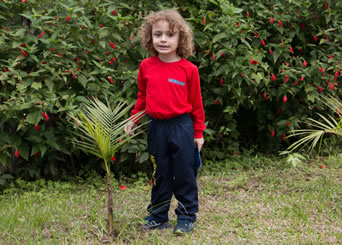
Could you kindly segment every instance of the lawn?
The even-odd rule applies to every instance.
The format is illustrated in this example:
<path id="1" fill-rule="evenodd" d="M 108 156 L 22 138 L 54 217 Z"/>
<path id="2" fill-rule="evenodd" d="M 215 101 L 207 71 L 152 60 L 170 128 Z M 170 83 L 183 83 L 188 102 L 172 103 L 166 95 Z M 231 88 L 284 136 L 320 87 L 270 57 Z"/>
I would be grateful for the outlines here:
<path id="1" fill-rule="evenodd" d="M 245 168 L 241 162 L 266 161 L 263 157 L 256 160 L 256 157 L 244 158 L 236 168 L 232 167 L 233 159 L 203 167 L 198 178 L 200 210 L 194 233 L 180 237 L 174 236 L 171 229 L 160 231 L 143 232 L 138 225 L 145 215 L 146 206 L 150 197 L 150 188 L 148 178 L 141 176 L 136 177 L 134 181 L 125 179 L 115 181 L 114 208 L 116 239 L 110 240 L 106 235 L 106 191 L 103 179 L 99 177 L 90 179 L 65 182 L 56 182 L 40 180 L 33 182 L 18 181 L 5 191 L 0 197 L 0 244 L 100 244 L 104 243 L 121 244 L 290 244 L 338 244 L 342 239 L 342 156 L 338 156 L 301 162 L 295 169 L 283 160 L 266 159 L 274 166 L 264 166 L 257 168 Z M 172 226 L 177 222 L 174 212 L 177 203 L 173 199 L 169 213 Z M 127 189 L 122 190 L 119 185 L 127 185 Z"/>

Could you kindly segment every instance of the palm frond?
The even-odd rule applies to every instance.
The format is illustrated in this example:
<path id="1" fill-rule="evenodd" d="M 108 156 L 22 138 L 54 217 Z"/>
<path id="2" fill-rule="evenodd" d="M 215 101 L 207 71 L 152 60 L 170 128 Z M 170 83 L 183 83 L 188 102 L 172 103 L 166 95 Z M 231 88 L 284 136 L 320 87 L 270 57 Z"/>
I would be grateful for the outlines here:
<path id="1" fill-rule="evenodd" d="M 341 118 L 337 121 L 332 115 L 324 116 L 318 113 L 317 114 L 320 120 L 317 120 L 310 118 L 307 119 L 303 122 L 310 128 L 306 129 L 298 129 L 290 131 L 290 135 L 287 137 L 300 137 L 300 139 L 295 142 L 288 147 L 291 152 L 299 147 L 303 148 L 308 147 L 308 150 L 311 151 L 315 148 L 319 141 L 320 143 L 319 151 L 320 150 L 322 142 L 324 135 L 328 133 L 337 135 L 342 136 L 342 120 Z M 326 106 L 334 112 L 340 111 L 342 107 L 342 103 L 337 99 L 331 96 L 327 97 L 323 96 L 320 96 L 320 99 L 323 103 Z"/>
<path id="2" fill-rule="evenodd" d="M 138 134 L 130 135 L 124 132 L 124 126 L 131 120 L 137 120 L 144 115 L 144 111 L 136 114 L 132 117 L 126 119 L 122 119 L 129 111 L 134 104 L 127 105 L 125 102 L 118 102 L 113 110 L 111 109 L 107 100 L 107 105 L 103 103 L 100 100 L 97 99 L 86 102 L 78 113 L 70 113 L 69 115 L 77 130 L 74 133 L 75 137 L 72 141 L 77 147 L 86 152 L 101 158 L 108 162 L 118 149 L 126 143 L 127 141 L 143 132 L 140 129 Z M 136 130 L 145 125 L 141 123 L 136 129 Z"/>

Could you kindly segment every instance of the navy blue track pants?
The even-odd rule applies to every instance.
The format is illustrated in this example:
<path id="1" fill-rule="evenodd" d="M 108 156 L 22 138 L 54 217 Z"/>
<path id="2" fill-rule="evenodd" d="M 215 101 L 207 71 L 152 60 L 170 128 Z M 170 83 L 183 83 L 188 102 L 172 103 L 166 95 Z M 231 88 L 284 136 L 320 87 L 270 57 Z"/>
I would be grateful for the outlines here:
<path id="1" fill-rule="evenodd" d="M 185 114 L 180 116 L 169 119 L 161 120 L 150 118 L 151 120 L 148 126 L 148 148 L 152 165 L 152 179 L 153 185 L 152 187 L 151 202 L 148 207 L 148 211 L 153 219 L 159 222 L 168 222 L 168 213 L 173 193 L 178 201 L 178 206 L 175 211 L 178 220 L 187 220 L 196 221 L 196 214 L 198 211 L 198 192 L 196 178 L 196 168 L 194 160 L 194 133 L 192 120 L 188 114 Z"/>

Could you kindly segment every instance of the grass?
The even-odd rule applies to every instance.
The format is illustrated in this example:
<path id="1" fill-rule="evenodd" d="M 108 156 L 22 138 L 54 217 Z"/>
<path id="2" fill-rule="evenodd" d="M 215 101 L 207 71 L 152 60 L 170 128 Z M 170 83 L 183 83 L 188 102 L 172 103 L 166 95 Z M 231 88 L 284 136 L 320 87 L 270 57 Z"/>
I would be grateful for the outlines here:
<path id="1" fill-rule="evenodd" d="M 0 197 L 0 244 L 168 244 L 317 244 L 338 244 L 342 239 L 342 156 L 325 158 L 303 162 L 295 168 L 286 165 L 284 160 L 278 160 L 246 158 L 240 162 L 253 161 L 272 162 L 279 167 L 266 167 L 255 169 L 246 169 L 232 160 L 216 164 L 217 168 L 204 165 L 198 178 L 200 211 L 194 232 L 183 237 L 174 236 L 171 229 L 160 231 L 144 232 L 138 227 L 143 218 L 150 196 L 148 180 L 140 177 L 133 184 L 115 182 L 114 205 L 115 226 L 117 239 L 106 238 L 106 191 L 103 179 L 90 179 L 81 183 L 63 182 L 48 182 L 41 180 L 32 183 L 19 180 Z M 173 199 L 169 214 L 172 225 L 176 224 L 176 217 L 173 211 L 178 203 Z M 129 186 L 124 191 L 119 188 L 121 183 Z M 319 168 L 324 163 L 328 168 Z M 232 162 L 237 168 L 233 171 Z"/>

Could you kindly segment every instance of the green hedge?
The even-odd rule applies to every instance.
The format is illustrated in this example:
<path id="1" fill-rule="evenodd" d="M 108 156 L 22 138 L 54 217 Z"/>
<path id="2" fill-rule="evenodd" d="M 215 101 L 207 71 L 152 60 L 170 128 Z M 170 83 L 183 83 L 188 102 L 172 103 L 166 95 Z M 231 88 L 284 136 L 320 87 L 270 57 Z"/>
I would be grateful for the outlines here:
<path id="1" fill-rule="evenodd" d="M 208 130 L 205 134 L 206 145 L 203 151 L 203 159 L 218 160 L 239 152 L 242 147 L 254 147 L 265 152 L 274 152 L 287 146 L 289 142 L 283 138 L 290 129 L 298 128 L 301 120 L 324 108 L 316 100 L 319 93 L 341 96 L 340 86 L 342 67 L 342 1 L 295 0 L 277 1 L 227 1 L 223 0 L 197 1 L 176 1 L 169 3 L 162 1 L 111 1 L 107 0 L 55 1 L 48 0 L 14 1 L 0 0 L 0 7 L 0 161 L 3 166 L 2 171 L 33 178 L 59 176 L 63 173 L 81 175 L 101 168 L 98 161 L 81 153 L 71 145 L 68 139 L 73 128 L 66 122 L 67 112 L 75 110 L 89 97 L 97 97 L 103 100 L 108 99 L 113 103 L 117 100 L 135 101 L 137 92 L 136 77 L 139 63 L 149 55 L 141 48 L 137 35 L 138 28 L 149 11 L 172 7 L 177 8 L 194 28 L 196 54 L 189 59 L 199 67 Z M 144 167 L 147 159 L 145 135 L 123 148 L 114 165 L 114 171 L 131 172 Z"/>

